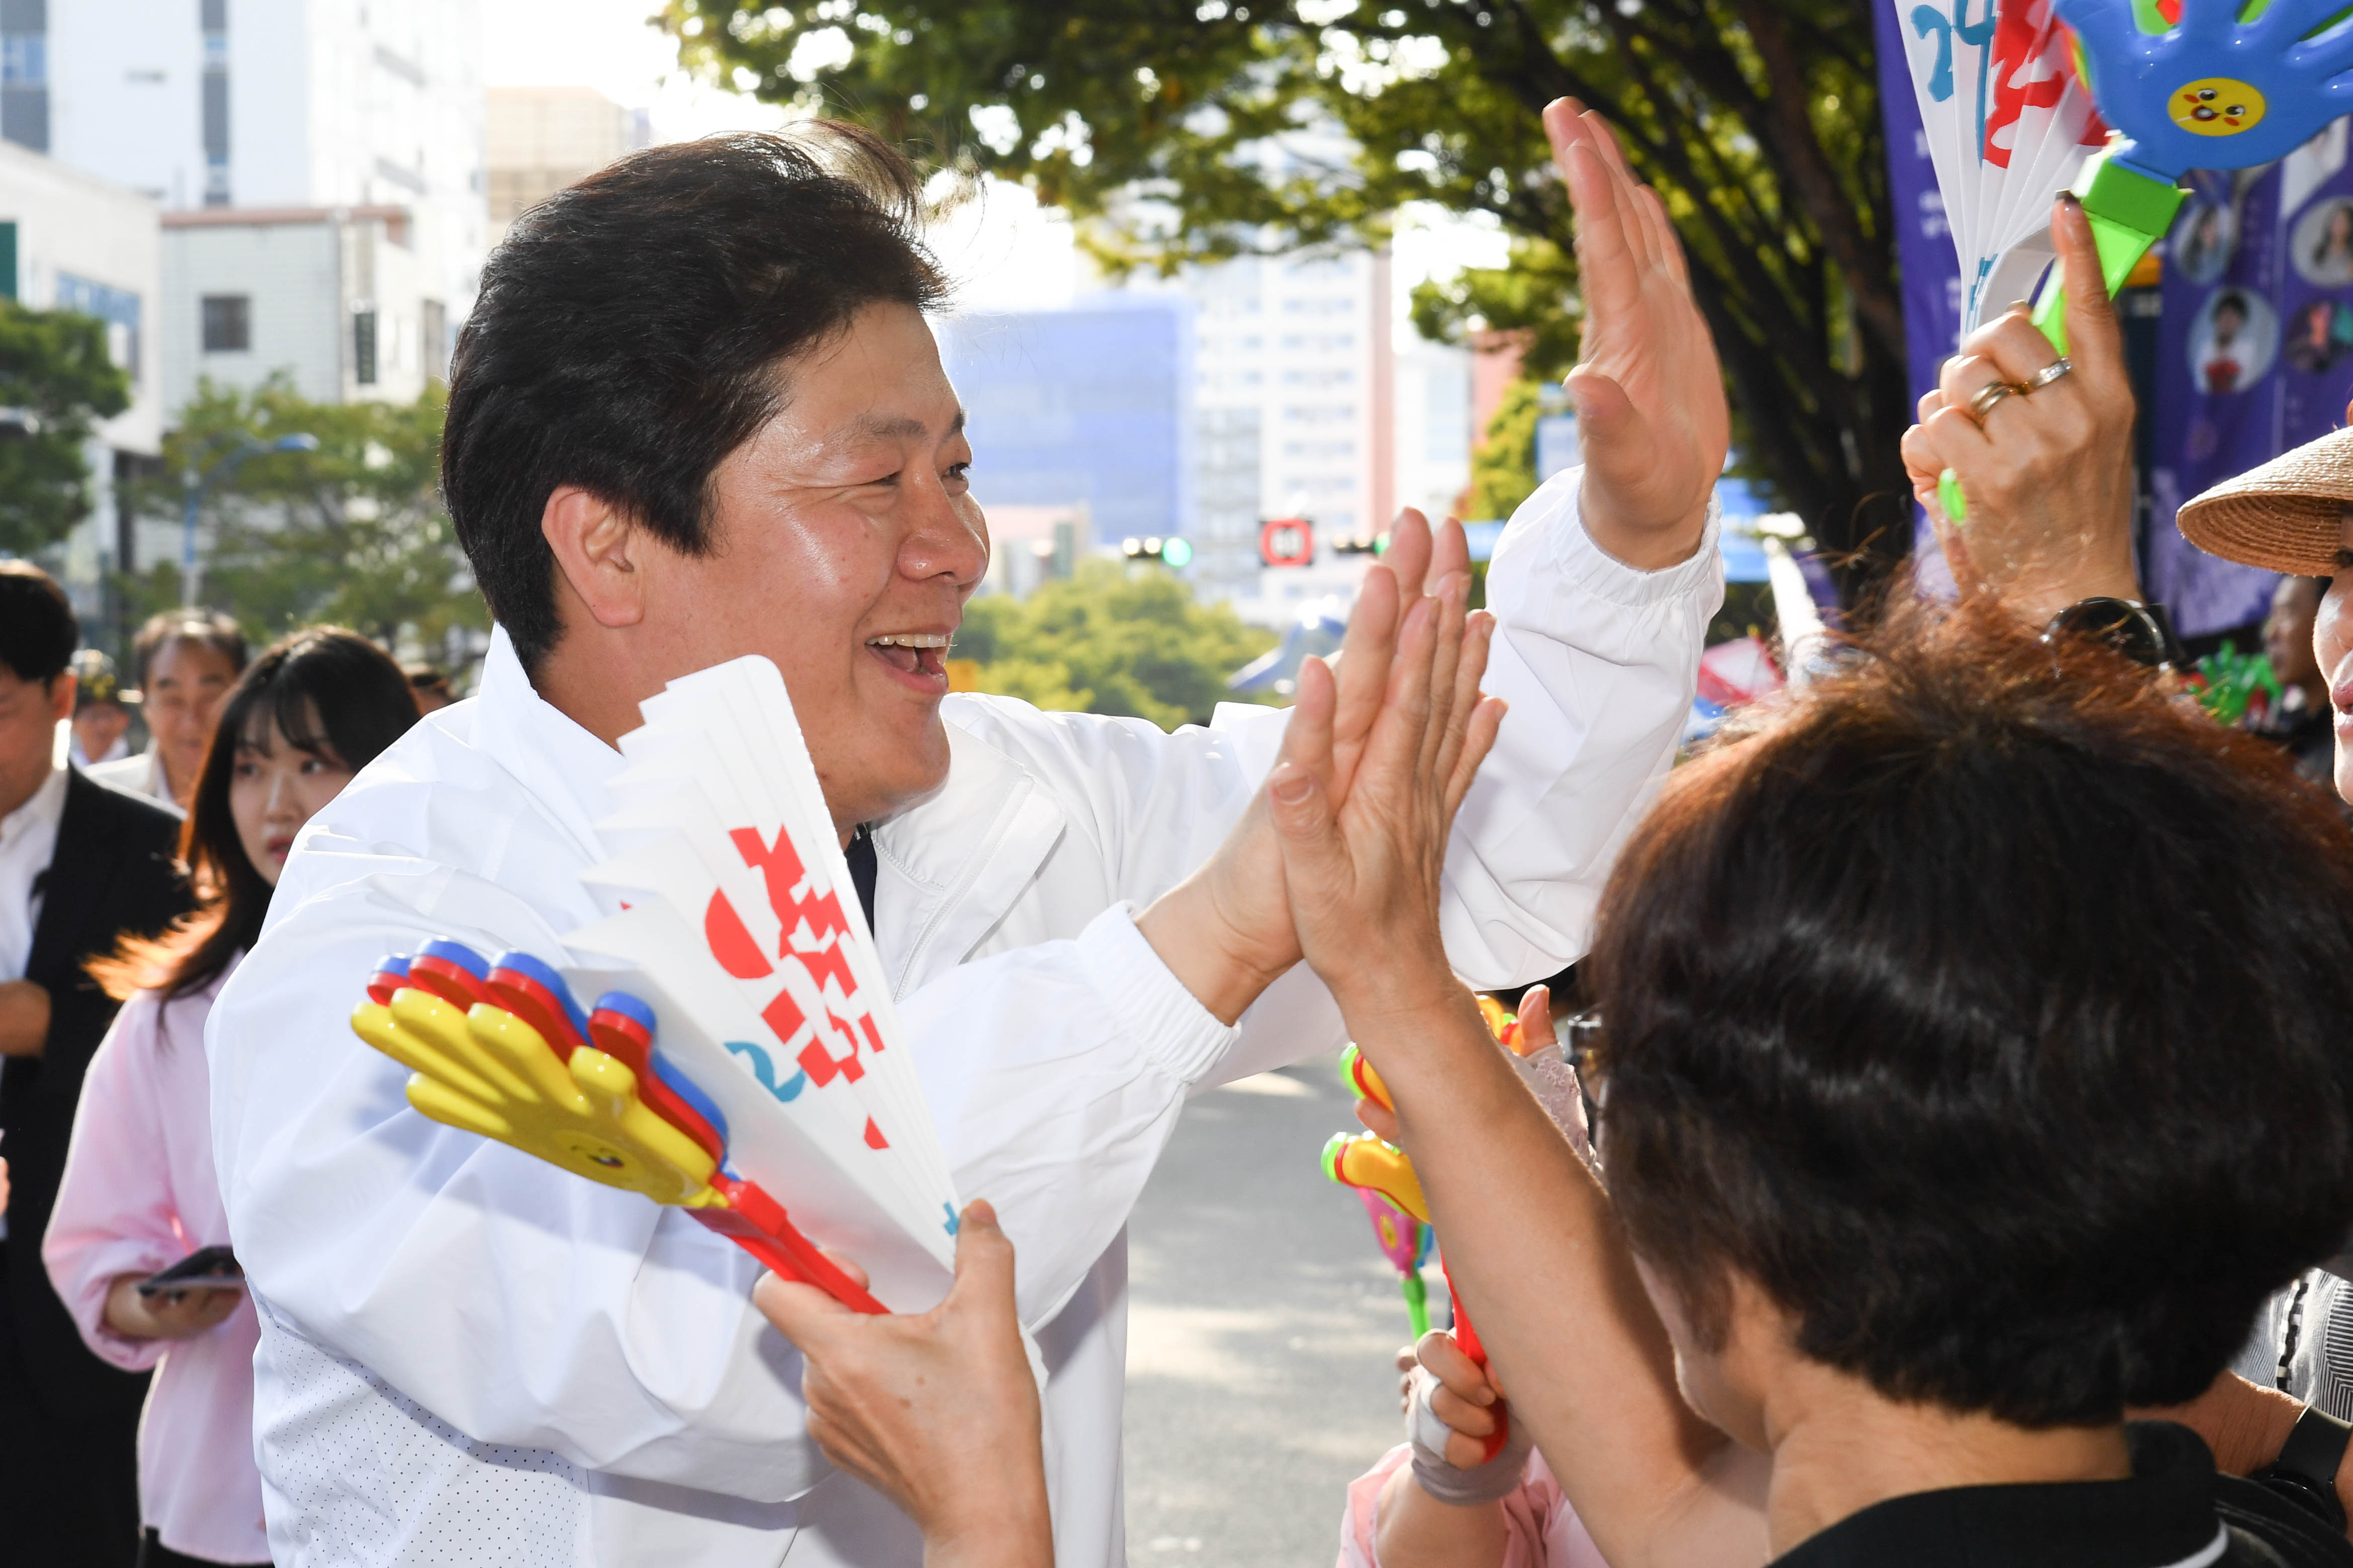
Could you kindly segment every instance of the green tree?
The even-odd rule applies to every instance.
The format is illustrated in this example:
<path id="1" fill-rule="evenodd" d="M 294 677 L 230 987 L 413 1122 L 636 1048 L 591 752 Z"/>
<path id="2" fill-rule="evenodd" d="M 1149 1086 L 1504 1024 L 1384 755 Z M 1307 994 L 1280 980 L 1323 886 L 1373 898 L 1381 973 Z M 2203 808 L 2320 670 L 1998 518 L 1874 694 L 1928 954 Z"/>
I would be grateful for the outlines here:
<path id="1" fill-rule="evenodd" d="M 1535 488 L 1535 429 L 1542 410 L 1540 384 L 1523 377 L 1509 384 L 1472 456 L 1471 491 L 1465 517 L 1479 520 L 1506 519 Z"/>
<path id="2" fill-rule="evenodd" d="M 1021 698 L 1049 710 L 1145 717 L 1166 729 L 1208 719 L 1218 702 L 1233 697 L 1224 687 L 1228 676 L 1274 644 L 1274 634 L 1243 624 L 1228 606 L 1204 608 L 1174 576 L 1155 567 L 1131 568 L 1114 561 L 1082 562 L 1073 577 L 1044 584 L 1025 602 L 996 595 L 969 602 L 955 644 L 955 657 L 978 662 L 982 689 Z"/>
<path id="3" fill-rule="evenodd" d="M 411 404 L 317 404 L 301 397 L 283 377 L 248 392 L 202 384 L 165 443 L 164 479 L 145 488 L 139 503 L 151 515 L 180 516 L 188 477 L 248 440 L 264 443 L 298 432 L 317 437 L 318 450 L 255 454 L 214 485 L 205 502 L 216 541 L 204 569 L 203 597 L 234 614 L 257 637 L 272 637 L 299 625 L 332 621 L 390 645 L 405 631 L 432 645 L 454 626 L 485 627 L 489 620 L 438 495 L 438 462 L 446 397 L 437 384 Z M 136 613 L 177 602 L 176 566 L 161 563 L 132 590 Z"/>
<path id="4" fill-rule="evenodd" d="M 60 541 L 90 510 L 89 472 L 83 451 L 99 421 L 121 414 L 130 404 L 130 380 L 110 357 L 104 323 L 76 312 L 34 310 L 10 301 L 0 301 L 0 552 L 25 556 Z"/>
<path id="5" fill-rule="evenodd" d="M 1086 241 L 1108 265 L 1174 267 L 1237 254 L 1382 242 L 1398 209 L 1419 202 L 1496 218 L 1514 239 L 1509 268 L 1474 272 L 1417 296 L 1417 320 L 1432 334 L 1479 325 L 1528 332 L 1527 371 L 1550 378 L 1573 363 L 1577 335 L 1573 230 L 1564 187 L 1550 167 L 1537 112 L 1549 99 L 1572 94 L 1611 118 L 1639 173 L 1658 188 L 1687 246 L 1696 296 L 1723 353 L 1746 467 L 1833 552 L 1868 545 L 1883 567 L 1907 546 L 1899 436 L 1908 422 L 1903 328 L 1866 0 L 667 0 L 660 18 L 708 80 L 866 123 L 941 166 L 1016 179 L 1083 220 Z"/>

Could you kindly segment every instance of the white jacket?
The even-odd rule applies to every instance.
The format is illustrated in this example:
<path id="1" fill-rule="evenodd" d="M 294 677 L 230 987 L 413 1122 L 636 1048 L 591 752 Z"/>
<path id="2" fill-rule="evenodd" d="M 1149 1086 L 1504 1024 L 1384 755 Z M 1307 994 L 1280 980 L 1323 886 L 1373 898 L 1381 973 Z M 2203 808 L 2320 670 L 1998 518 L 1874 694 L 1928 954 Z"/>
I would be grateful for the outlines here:
<path id="1" fill-rule="evenodd" d="M 353 1038 L 346 1022 L 375 959 L 434 935 L 557 956 L 564 933 L 597 918 L 575 876 L 602 854 L 594 828 L 620 756 L 539 700 L 501 635 L 476 700 L 433 715 L 368 767 L 301 836 L 259 942 L 220 994 L 208 1027 L 216 1147 L 233 1238 L 261 1312 L 255 1424 L 275 1560 L 281 1564 L 669 1564 L 916 1565 L 921 1543 L 879 1496 L 828 1469 L 804 1435 L 797 1356 L 748 1305 L 756 1264 L 679 1215 L 422 1119 L 402 1099 L 406 1072 Z M 1196 867 L 1219 841 L 1276 754 L 1282 715 L 1229 706 L 1208 730 L 1040 711 L 1008 699 L 955 696 L 944 706 L 953 761 L 944 787 L 878 829 L 877 936 L 960 1193 L 992 1199 L 1018 1248 L 1020 1309 L 1046 1352 L 1050 1486 L 1062 1568 L 1123 1562 L 1120 1443 L 1127 1215 L 1190 1089 L 1336 1048 L 1342 1035 L 1330 994 L 1302 967 L 1229 1030 L 1198 1006 L 1134 931 L 1130 915 Z M 1525 504 L 1496 551 L 1488 594 L 1501 622 L 1485 688 L 1512 702 L 1498 747 L 1464 808 L 1450 858 L 1444 930 L 1456 967 L 1482 986 L 1539 979 L 1579 953 L 1614 850 L 1668 763 L 1692 694 L 1704 628 L 1722 598 L 1714 526 L 1693 561 L 1647 574 L 1603 555 L 1576 520 L 1572 473 Z"/>

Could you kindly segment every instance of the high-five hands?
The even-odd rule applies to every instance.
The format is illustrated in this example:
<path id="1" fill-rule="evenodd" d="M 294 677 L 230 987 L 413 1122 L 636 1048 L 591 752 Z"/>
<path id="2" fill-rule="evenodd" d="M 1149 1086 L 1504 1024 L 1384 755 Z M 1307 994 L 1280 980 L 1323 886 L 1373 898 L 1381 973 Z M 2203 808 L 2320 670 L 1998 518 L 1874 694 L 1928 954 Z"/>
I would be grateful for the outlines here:
<path id="1" fill-rule="evenodd" d="M 1576 214 L 1576 247 L 1585 312 L 1580 358 L 1565 384 L 1577 409 L 1585 464 L 1579 514 L 1594 542 L 1622 563 L 1646 569 L 1665 568 L 1690 556 L 1702 536 L 1707 502 L 1725 460 L 1730 426 L 1721 370 L 1710 333 L 1693 296 L 1684 254 L 1657 194 L 1636 182 L 1609 126 L 1574 99 L 1560 99 L 1544 110 L 1544 123 Z"/>
<path id="2" fill-rule="evenodd" d="M 1335 747 L 1338 694 L 1333 672 L 1316 660 L 1304 665 L 1281 759 L 1269 778 L 1268 798 L 1280 845 L 1291 912 L 1305 960 L 1335 988 L 1350 1021 L 1471 1003 L 1449 967 L 1439 936 L 1437 908 L 1448 835 L 1456 811 L 1500 727 L 1505 704 L 1479 693 L 1491 623 L 1480 616 L 1467 634 L 1457 628 L 1466 584 L 1458 575 L 1414 606 L 1404 618 L 1383 701 L 1342 795 L 1336 786 L 1341 763 Z"/>
<path id="3" fill-rule="evenodd" d="M 1450 673 L 1465 667 L 1473 700 L 1493 625 L 1492 616 L 1465 614 L 1472 574 L 1462 529 L 1451 520 L 1433 531 L 1420 512 L 1408 508 L 1393 528 L 1389 551 L 1366 575 L 1338 658 L 1302 674 L 1301 706 L 1312 679 L 1326 700 L 1318 722 L 1326 735 L 1327 788 L 1335 800 L 1345 799 L 1384 707 L 1391 700 L 1406 624 L 1419 612 L 1428 616 L 1434 641 L 1417 657 L 1441 657 Z M 1262 786 L 1217 853 L 1199 869 L 1138 917 L 1138 928 L 1176 975 L 1209 1011 L 1228 1022 L 1301 957 L 1266 792 Z M 1295 708 L 1291 731 L 1301 723 Z"/>

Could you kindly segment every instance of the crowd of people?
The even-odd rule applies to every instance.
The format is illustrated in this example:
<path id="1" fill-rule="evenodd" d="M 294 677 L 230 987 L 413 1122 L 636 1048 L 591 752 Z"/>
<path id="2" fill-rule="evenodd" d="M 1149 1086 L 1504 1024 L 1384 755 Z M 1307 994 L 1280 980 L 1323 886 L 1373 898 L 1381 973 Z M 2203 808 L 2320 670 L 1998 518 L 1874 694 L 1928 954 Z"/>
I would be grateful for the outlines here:
<path id="1" fill-rule="evenodd" d="M 491 261 L 453 363 L 442 488 L 497 627 L 473 701 L 348 631 L 310 627 L 254 654 L 225 616 L 168 613 L 135 640 L 136 688 L 87 649 L 58 585 L 19 562 L 0 574 L 0 1550 L 37 1563 L 1087 1565 L 1121 1562 L 1124 1222 L 1188 1094 L 1353 1040 L 1388 1090 L 1359 1114 L 1410 1156 L 1477 1336 L 1438 1329 L 1413 1349 L 1401 1394 L 1409 1437 L 1348 1489 L 1335 1547 L 1344 1568 L 1811 1568 L 1900 1563 L 2187 1568 L 2353 1564 L 2353 431 L 2324 438 L 2182 509 L 2193 542 L 2283 574 L 2266 646 L 2284 696 L 2262 735 L 2213 723 L 2183 693 L 2180 648 L 2136 577 L 2128 382 L 2088 222 L 2063 198 L 2052 219 L 2069 297 L 2063 356 L 2016 310 L 1961 344 L 1904 445 L 1961 595 L 1940 605 L 1898 591 L 1825 659 L 1675 766 L 1702 637 L 1722 593 L 1712 499 L 1730 426 L 1716 358 L 1666 216 L 1598 120 L 1565 100 L 1545 120 L 1579 227 L 1583 467 L 1544 485 L 1506 528 L 1475 613 L 1462 531 L 1407 514 L 1368 573 L 1338 660 L 1303 666 L 1294 706 L 1180 731 L 948 692 L 942 656 L 988 558 L 962 414 L 921 313 L 942 297 L 912 169 L 871 136 L 828 124 L 639 152 L 525 215 Z M 681 1215 L 419 1117 L 343 1020 L 375 960 L 432 937 L 550 953 L 600 910 L 583 887 L 638 702 L 677 676 L 750 652 L 783 669 L 879 953 L 920 1027 L 911 1043 L 965 1209 L 954 1289 L 932 1311 L 871 1318 L 771 1275 Z M 1497 1047 L 1468 987 L 1520 987 L 1580 957 L 1582 1113 L 1555 1121 Z M 1541 984 L 1518 1012 L 1531 1039 L 1556 1025 Z"/>

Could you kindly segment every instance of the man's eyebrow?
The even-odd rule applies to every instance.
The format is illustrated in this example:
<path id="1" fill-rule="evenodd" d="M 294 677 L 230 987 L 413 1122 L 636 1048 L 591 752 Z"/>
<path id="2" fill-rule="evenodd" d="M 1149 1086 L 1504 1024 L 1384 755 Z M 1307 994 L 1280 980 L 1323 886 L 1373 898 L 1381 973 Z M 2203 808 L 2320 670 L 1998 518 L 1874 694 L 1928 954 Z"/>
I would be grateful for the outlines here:
<path id="1" fill-rule="evenodd" d="M 854 424 L 855 432 L 860 436 L 889 439 L 909 438 L 928 435 L 928 426 L 922 421 L 910 416 L 892 417 L 863 416 Z M 960 407 L 947 426 L 946 435 L 952 437 L 961 432 L 966 424 L 966 412 Z"/>

